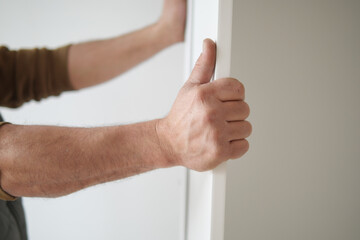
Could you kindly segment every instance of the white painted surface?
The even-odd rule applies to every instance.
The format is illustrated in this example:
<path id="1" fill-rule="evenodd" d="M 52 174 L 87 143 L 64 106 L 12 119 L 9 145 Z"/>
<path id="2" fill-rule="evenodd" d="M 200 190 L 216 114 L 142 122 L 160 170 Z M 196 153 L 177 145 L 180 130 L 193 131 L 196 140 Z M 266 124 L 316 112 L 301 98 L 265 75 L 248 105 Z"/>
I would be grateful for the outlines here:
<path id="1" fill-rule="evenodd" d="M 212 171 L 201 173 L 189 171 L 188 176 L 187 235 L 187 240 L 222 240 L 224 235 L 225 196 L 226 174 L 226 165 L 222 164 Z M 190 31 L 192 36 L 188 41 L 188 46 L 187 51 L 190 51 L 190 58 L 193 63 L 189 66 L 189 70 L 193 67 L 202 50 L 202 41 L 206 38 L 210 38 L 217 42 L 217 56 L 216 67 L 214 77 L 216 79 L 230 76 L 231 55 L 232 9 L 232 0 L 213 0 L 211 1 L 199 0 L 197 1 L 192 1 L 192 12 L 191 21 L 189 21 Z"/>
<path id="2" fill-rule="evenodd" d="M 113 183 L 98 186 L 58 199 L 25 199 L 25 206 L 28 223 L 30 239 L 39 240 L 88 239 L 136 239 L 159 240 L 178 239 L 183 232 L 181 215 L 183 211 L 184 197 L 184 169 L 179 168 L 156 171 Z M 183 45 L 179 44 L 161 53 L 151 60 L 111 82 L 76 93 L 66 93 L 57 98 L 53 97 L 38 103 L 32 102 L 17 110 L 0 109 L 7 121 L 23 124 L 51 124 L 73 126 L 98 126 L 131 123 L 161 117 L 167 113 L 171 106 L 183 81 Z M 149 1 L 145 0 L 120 1 L 114 0 L 92 1 L 83 0 L 73 1 L 68 0 L 56 1 L 34 0 L 30 1 L 20 0 L 0 0 L 0 44 L 13 48 L 42 46 L 55 47 L 68 43 L 117 35 L 131 31 L 155 21 L 160 14 L 162 1 L 158 0 Z"/>
<path id="3" fill-rule="evenodd" d="M 186 234 L 187 240 L 201 240 L 210 239 L 211 229 L 211 216 L 212 182 L 212 173 L 211 171 L 203 173 L 193 171 L 189 171 L 188 176 L 188 188 Z M 190 72 L 202 51 L 202 43 L 205 38 L 209 38 L 216 40 L 217 35 L 218 11 L 218 0 L 193 0 L 188 3 L 191 5 L 192 12 L 192 16 L 189 16 L 188 26 L 191 33 L 187 43 L 189 46 L 187 50 L 190 51 L 190 61 L 191 63 L 187 71 Z"/>
<path id="4" fill-rule="evenodd" d="M 233 10 L 233 0 L 219 0 L 217 35 L 217 53 L 216 66 L 214 75 L 214 79 L 217 79 L 231 77 L 231 60 L 232 50 L 231 46 L 232 36 L 232 24 L 233 18 L 232 14 Z M 224 236 L 226 193 L 226 178 L 227 174 L 226 167 L 227 163 L 223 163 L 212 171 L 212 190 L 211 223 L 211 240 L 223 240 Z"/>
<path id="5" fill-rule="evenodd" d="M 186 240 L 197 240 L 210 239 L 211 225 L 211 207 L 212 173 L 211 171 L 203 173 L 193 171 L 189 171 L 188 176 L 188 188 L 186 232 Z M 218 0 L 193 0 L 188 3 L 191 4 L 192 14 L 191 21 L 188 21 L 191 33 L 189 41 L 186 43 L 191 46 L 186 50 L 190 50 L 190 60 L 191 64 L 188 72 L 190 72 L 202 51 L 202 43 L 205 38 L 210 38 L 216 41 L 217 31 Z"/>
<path id="6" fill-rule="evenodd" d="M 253 133 L 249 140 L 251 150 L 242 159 L 228 163 L 227 175 L 225 239 L 264 240 L 302 240 L 306 239 L 323 240 L 356 240 L 360 239 L 360 85 L 360 1 L 342 0 L 298 0 L 294 1 L 276 0 L 236 0 L 234 4 L 232 74 L 245 84 L 247 101 L 251 108 L 250 120 L 253 125 Z"/>

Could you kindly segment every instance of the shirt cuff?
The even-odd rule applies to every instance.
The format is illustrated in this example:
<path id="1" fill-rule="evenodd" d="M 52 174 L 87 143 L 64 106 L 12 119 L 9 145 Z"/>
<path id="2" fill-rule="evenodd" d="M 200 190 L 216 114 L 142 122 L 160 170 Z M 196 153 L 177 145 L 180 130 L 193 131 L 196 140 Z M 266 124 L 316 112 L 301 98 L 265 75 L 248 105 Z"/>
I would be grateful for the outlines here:
<path id="1" fill-rule="evenodd" d="M 17 200 L 17 198 L 5 192 L 1 187 L 1 184 L 0 187 L 0 199 L 6 201 L 13 201 Z M 0 128 L 2 125 L 9 124 L 8 122 L 0 122 Z"/>

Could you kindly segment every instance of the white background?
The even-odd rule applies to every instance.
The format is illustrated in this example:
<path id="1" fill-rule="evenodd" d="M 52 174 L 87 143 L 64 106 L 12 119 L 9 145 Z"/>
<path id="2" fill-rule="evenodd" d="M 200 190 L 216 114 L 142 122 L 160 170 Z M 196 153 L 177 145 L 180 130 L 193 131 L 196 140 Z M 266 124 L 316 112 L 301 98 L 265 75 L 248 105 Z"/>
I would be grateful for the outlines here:
<path id="1" fill-rule="evenodd" d="M 160 240 L 177 239 L 181 234 L 183 203 L 184 168 L 172 168 L 148 173 L 128 179 L 93 187 L 68 196 L 55 199 L 24 199 L 30 239 L 42 240 L 85 239 L 135 239 Z M 136 68 L 108 83 L 78 92 L 63 93 L 60 97 L 51 97 L 39 103 L 31 102 L 17 110 L 1 109 L 3 115 L 7 121 L 20 124 L 49 124 L 71 126 L 99 126 L 129 123 L 153 119 L 165 116 L 169 110 L 183 81 L 183 44 L 177 44 Z M 162 0 L 133 0 L 129 1 L 109 0 L 96 1 L 82 0 L 73 1 L 69 0 L 54 1 L 44 0 L 0 0 L 0 44 L 11 48 L 56 47 L 85 40 L 96 39 L 118 35 L 140 28 L 157 20 L 161 12 Z"/>

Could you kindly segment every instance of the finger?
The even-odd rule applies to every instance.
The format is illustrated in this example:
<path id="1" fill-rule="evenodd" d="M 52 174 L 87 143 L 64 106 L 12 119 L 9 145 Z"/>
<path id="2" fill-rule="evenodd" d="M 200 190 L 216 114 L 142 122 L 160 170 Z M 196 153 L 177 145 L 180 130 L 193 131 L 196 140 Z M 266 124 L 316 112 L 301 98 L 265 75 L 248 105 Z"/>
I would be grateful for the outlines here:
<path id="1" fill-rule="evenodd" d="M 202 84 L 210 82 L 211 79 L 214 71 L 216 58 L 216 47 L 215 43 L 211 40 L 209 39 L 205 39 L 203 43 L 203 51 L 199 58 L 198 59 L 192 72 L 189 78 L 188 82 L 198 85 L 198 84 Z"/>
<path id="2" fill-rule="evenodd" d="M 224 79 L 219 79 L 212 82 L 211 84 L 214 89 L 215 96 L 220 100 L 222 101 L 243 100 L 245 99 L 245 90 L 244 86 L 241 82 L 236 79 L 232 78 L 222 78 Z"/>
<path id="3" fill-rule="evenodd" d="M 245 154 L 248 150 L 249 148 L 249 144 L 247 140 L 245 139 L 240 140 L 232 141 L 230 144 L 230 157 L 231 159 L 235 159 L 239 158 Z"/>
<path id="4" fill-rule="evenodd" d="M 247 121 L 238 121 L 234 122 L 229 122 L 227 125 L 227 137 L 229 141 L 240 140 L 246 138 L 250 136 L 252 131 L 252 127 L 250 123 Z"/>
<path id="5" fill-rule="evenodd" d="M 250 113 L 250 109 L 248 104 L 246 102 L 242 101 L 229 101 L 225 102 L 222 102 L 221 104 L 224 111 L 225 119 L 227 121 L 237 121 L 244 120 L 248 117 Z"/>

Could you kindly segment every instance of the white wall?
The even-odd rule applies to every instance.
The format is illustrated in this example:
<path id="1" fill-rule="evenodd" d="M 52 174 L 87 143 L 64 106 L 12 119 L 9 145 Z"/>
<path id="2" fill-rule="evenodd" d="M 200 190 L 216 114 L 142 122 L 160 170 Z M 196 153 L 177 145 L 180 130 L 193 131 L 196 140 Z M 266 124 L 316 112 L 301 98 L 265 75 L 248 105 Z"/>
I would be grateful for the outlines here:
<path id="1" fill-rule="evenodd" d="M 24 199 L 30 239 L 38 240 L 57 239 L 135 239 L 160 240 L 177 239 L 181 234 L 183 204 L 184 168 L 173 168 L 165 170 L 160 170 L 116 182 L 93 187 L 68 196 L 56 199 Z M 31 102 L 17 110 L 1 109 L 3 115 L 7 121 L 22 124 L 50 124 L 72 126 L 99 126 L 129 123 L 162 117 L 167 113 L 183 81 L 183 45 L 179 44 L 168 49 L 135 69 L 112 81 L 101 86 L 77 92 L 66 93 L 58 97 L 52 97 L 39 103 Z M 68 43 L 117 35 L 139 28 L 155 21 L 161 12 L 162 0 L 133 0 L 129 1 L 109 0 L 96 1 L 82 0 L 73 1 L 69 0 L 54 1 L 42 0 L 0 0 L 0 44 L 8 46 L 13 49 L 27 47 L 57 47 Z"/>
<path id="2" fill-rule="evenodd" d="M 234 5 L 232 74 L 245 84 L 247 101 L 251 108 L 250 120 L 253 125 L 253 133 L 250 139 L 250 150 L 243 158 L 228 163 L 228 167 L 225 239 L 266 240 L 353 240 L 360 239 L 360 106 L 360 1 L 344 0 L 235 0 Z"/>

